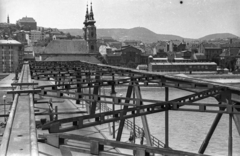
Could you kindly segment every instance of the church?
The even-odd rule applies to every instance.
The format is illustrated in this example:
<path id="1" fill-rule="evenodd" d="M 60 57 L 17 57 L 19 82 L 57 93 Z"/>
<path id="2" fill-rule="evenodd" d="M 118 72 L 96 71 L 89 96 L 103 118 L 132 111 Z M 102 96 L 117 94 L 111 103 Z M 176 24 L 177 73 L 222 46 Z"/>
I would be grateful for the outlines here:
<path id="1" fill-rule="evenodd" d="M 92 3 L 91 2 L 90 11 L 89 13 L 88 4 L 87 7 L 86 12 L 85 19 L 83 23 L 84 24 L 83 31 L 84 31 L 83 38 L 85 39 L 79 40 L 52 40 L 39 55 L 39 61 L 74 61 L 79 60 L 86 61 L 94 63 L 103 63 L 103 57 L 102 59 L 100 52 L 99 54 L 99 49 L 97 46 L 97 32 L 95 24 L 96 22 L 94 18 L 94 15 L 92 7 Z M 101 61 L 98 60 L 100 59 Z"/>

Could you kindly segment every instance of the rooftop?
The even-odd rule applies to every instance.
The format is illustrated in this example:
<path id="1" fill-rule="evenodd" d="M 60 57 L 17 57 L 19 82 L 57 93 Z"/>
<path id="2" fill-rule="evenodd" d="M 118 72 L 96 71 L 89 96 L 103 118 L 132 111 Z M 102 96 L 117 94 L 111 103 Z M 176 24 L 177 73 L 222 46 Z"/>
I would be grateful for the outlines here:
<path id="1" fill-rule="evenodd" d="M 216 63 L 214 62 L 153 62 L 149 64 L 153 65 L 216 65 Z"/>
<path id="2" fill-rule="evenodd" d="M 21 45 L 21 43 L 15 40 L 0 40 L 0 44 L 16 44 Z"/>
<path id="3" fill-rule="evenodd" d="M 55 37 L 58 38 L 67 38 L 67 35 L 55 34 Z"/>
<path id="4" fill-rule="evenodd" d="M 45 49 L 44 52 L 49 54 L 53 53 L 57 54 L 67 54 L 72 53 L 70 54 L 83 53 L 88 53 L 88 51 L 87 42 L 83 40 L 54 40 L 50 42 Z"/>
<path id="5" fill-rule="evenodd" d="M 125 40 L 124 43 L 133 42 L 140 42 L 142 41 L 134 40 Z"/>
<path id="6" fill-rule="evenodd" d="M 36 21 L 31 17 L 24 17 L 21 19 L 17 21 L 20 22 L 25 22 L 32 23 L 36 23 Z"/>
<path id="7" fill-rule="evenodd" d="M 102 36 L 104 37 L 99 37 L 100 39 L 107 40 L 114 40 L 112 37 L 108 36 Z"/>
<path id="8" fill-rule="evenodd" d="M 205 49 L 221 49 L 223 48 L 217 47 L 205 47 Z"/>
<path id="9" fill-rule="evenodd" d="M 79 61 L 84 61 L 94 63 L 101 63 L 95 56 L 87 55 L 70 55 L 66 56 L 61 55 L 57 56 L 51 56 L 47 57 L 44 61 L 77 61 L 81 60 Z"/>
<path id="10" fill-rule="evenodd" d="M 114 57 L 121 56 L 123 54 L 120 52 L 116 52 L 118 53 L 107 54 L 108 57 Z"/>
<path id="11" fill-rule="evenodd" d="M 28 51 L 32 52 L 33 51 L 33 47 L 28 46 L 30 47 L 26 47 L 25 46 L 24 51 Z"/>

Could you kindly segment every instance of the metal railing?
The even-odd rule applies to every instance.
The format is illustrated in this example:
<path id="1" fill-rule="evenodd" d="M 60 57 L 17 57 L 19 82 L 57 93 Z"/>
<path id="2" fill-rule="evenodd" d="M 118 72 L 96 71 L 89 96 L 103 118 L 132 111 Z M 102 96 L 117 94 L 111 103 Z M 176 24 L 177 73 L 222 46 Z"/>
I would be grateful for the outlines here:
<path id="1" fill-rule="evenodd" d="M 144 129 L 135 124 L 135 125 L 133 123 L 133 122 L 127 119 L 125 119 L 125 121 L 124 125 L 127 129 L 134 130 L 134 126 L 135 126 L 135 131 L 136 136 L 142 136 L 143 134 L 144 138 L 146 136 L 142 133 L 144 133 Z M 153 135 L 149 135 L 151 136 L 151 140 L 154 146 L 159 147 L 164 147 L 165 145 L 165 144 L 154 136 Z M 113 110 L 106 105 L 107 104 L 102 103 L 101 105 L 101 109 L 106 112 L 108 111 L 112 111 Z"/>

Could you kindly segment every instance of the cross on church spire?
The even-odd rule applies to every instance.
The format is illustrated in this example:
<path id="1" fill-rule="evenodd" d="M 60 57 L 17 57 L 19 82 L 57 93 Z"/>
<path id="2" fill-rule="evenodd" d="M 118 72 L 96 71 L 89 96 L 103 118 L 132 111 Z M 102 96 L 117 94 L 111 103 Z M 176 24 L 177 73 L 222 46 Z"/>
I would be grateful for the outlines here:
<path id="1" fill-rule="evenodd" d="M 9 16 L 8 14 L 7 21 L 8 25 L 10 23 Z"/>

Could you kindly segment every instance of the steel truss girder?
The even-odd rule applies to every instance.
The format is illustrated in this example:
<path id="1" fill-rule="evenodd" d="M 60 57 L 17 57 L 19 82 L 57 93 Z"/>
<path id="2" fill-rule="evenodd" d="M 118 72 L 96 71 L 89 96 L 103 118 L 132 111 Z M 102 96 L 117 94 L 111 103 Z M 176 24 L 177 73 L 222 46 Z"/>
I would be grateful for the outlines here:
<path id="1" fill-rule="evenodd" d="M 143 82 L 145 86 L 148 86 L 149 83 L 159 83 L 159 86 L 169 85 L 167 86 L 171 87 L 183 88 L 184 87 L 180 85 L 186 85 L 194 87 L 201 86 L 207 88 L 205 87 L 210 87 L 215 86 L 209 83 L 189 81 L 187 78 L 183 78 L 179 79 L 173 78 L 166 75 L 160 75 L 147 72 L 140 72 L 135 70 L 125 69 L 127 68 L 111 67 L 113 66 L 108 67 L 100 65 L 94 65 L 90 64 L 89 66 L 89 72 L 85 71 L 86 70 L 74 71 L 74 70 L 71 72 L 79 72 L 83 74 L 86 74 L 103 76 L 107 73 L 103 70 L 108 70 L 108 71 L 107 75 L 116 74 L 124 75 L 125 77 L 124 73 L 128 75 L 127 76 L 136 78 L 136 81 L 141 82 Z M 52 72 L 48 72 L 43 75 L 46 79 L 48 79 Z M 63 77 L 65 72 L 67 76 L 72 74 L 68 71 L 62 72 L 62 68 L 61 70 Z M 84 67 L 87 66 L 87 63 L 78 62 L 78 64 L 84 64 Z M 90 69 L 94 67 L 98 69 L 99 70 L 93 71 L 95 70 L 90 70 Z M 48 70 L 51 69 L 48 65 L 48 68 L 45 69 L 40 72 L 44 72 L 44 70 Z M 32 67 L 33 72 L 35 70 L 33 69 L 37 67 Z M 55 71 L 57 70 L 54 68 L 54 72 Z M 41 64 L 42 65 L 43 64 L 39 63 L 37 64 Z M 71 73 L 74 75 L 76 74 Z M 74 63 L 77 64 L 77 62 Z M 55 67 L 55 63 L 56 64 L 55 62 L 54 66 Z M 79 67 L 82 68 L 82 67 L 83 66 Z"/>
<path id="2" fill-rule="evenodd" d="M 181 89 L 186 90 L 185 87 L 189 87 L 194 88 L 198 87 L 209 88 L 221 87 L 226 88 L 232 93 L 230 94 L 235 94 L 240 95 L 240 91 L 238 88 L 222 84 L 211 82 L 204 81 L 199 79 L 190 78 L 186 78 L 168 75 L 164 75 L 153 73 L 145 72 L 141 72 L 134 70 L 125 69 L 116 67 L 97 64 L 90 64 L 83 62 L 76 62 L 78 61 L 71 63 L 66 62 L 48 63 L 42 67 L 43 63 L 38 63 L 39 66 L 35 66 L 33 63 L 32 69 L 37 69 L 31 74 L 39 74 L 41 77 L 41 79 L 47 76 L 47 80 L 50 77 L 48 73 L 43 73 L 48 70 L 53 70 L 57 71 L 62 74 L 61 80 L 57 80 L 62 82 L 60 83 L 65 83 L 67 79 L 72 81 L 77 80 L 80 78 L 75 77 L 73 73 L 71 76 L 71 72 L 76 72 L 81 73 L 77 75 L 81 77 L 82 80 L 86 78 L 81 75 L 89 75 L 96 76 L 98 71 L 103 75 L 111 75 L 111 73 L 136 77 L 141 76 L 145 78 L 141 79 L 137 79 L 137 82 L 141 82 L 144 84 L 141 86 L 150 86 L 154 83 L 157 86 L 167 86 Z M 205 94 L 200 95 L 200 97 L 191 97 L 194 99 L 188 98 L 191 101 L 198 101 L 199 99 L 208 97 L 211 95 Z M 239 108 L 237 106 L 236 108 L 229 106 L 227 107 L 223 106 L 230 114 L 233 110 L 239 112 Z M 184 104 L 179 103 L 172 106 L 180 110 L 184 110 L 180 107 Z M 199 106 L 199 110 L 204 111 L 202 112 L 208 112 L 208 110 L 206 111 L 206 107 L 203 105 Z M 213 96 L 218 95 L 218 93 L 214 94 L 209 93 Z M 90 102 L 94 102 L 94 100 L 90 99 Z M 233 101 L 237 104 L 239 101 Z M 238 121 L 234 117 L 235 122 Z M 195 110 L 188 110 L 191 111 L 197 111 Z M 154 77 L 152 79 L 148 77 Z M 72 83 L 71 81 L 66 83 Z M 59 71 L 64 71 L 62 73 Z M 239 134 L 240 132 L 238 127 Z M 72 70 L 69 72 L 67 71 Z M 128 107 L 127 105 L 124 106 Z M 55 78 L 57 77 L 52 77 Z"/>
<path id="3" fill-rule="evenodd" d="M 201 87 L 201 88 L 205 87 L 204 88 L 214 87 L 213 86 L 208 84 L 202 83 L 195 83 L 189 82 L 182 80 L 175 80 L 162 77 L 164 76 L 148 75 L 141 75 L 137 74 L 139 75 L 133 75 L 136 82 L 141 82 L 143 83 L 138 85 L 143 86 L 152 86 L 154 83 L 154 86 L 166 86 L 178 88 L 188 87 L 189 88 L 197 88 Z M 36 76 L 33 77 L 36 79 L 47 80 L 47 82 L 51 78 L 55 79 L 55 81 L 67 82 L 71 84 L 77 83 L 75 82 L 78 81 L 86 82 L 86 78 L 81 77 L 83 76 L 85 76 L 85 77 L 90 75 L 93 76 L 104 76 L 104 74 L 102 73 L 88 73 L 83 72 L 83 75 L 76 75 L 75 77 L 73 76 L 69 76 L 69 73 L 65 74 L 61 74 L 61 76 L 57 76 L 57 74 L 46 73 L 44 74 L 40 74 Z M 130 78 L 126 78 L 128 79 L 119 79 L 114 81 L 110 80 L 103 80 L 99 81 L 100 85 L 104 82 L 114 83 L 117 85 L 127 83 L 132 79 Z M 82 76 L 80 77 L 82 78 L 77 78 L 78 76 Z M 109 76 L 112 74 L 111 73 L 107 75 Z M 63 76 L 66 75 L 68 76 Z M 95 83 L 97 82 L 92 82 Z"/>
<path id="4" fill-rule="evenodd" d="M 89 102 L 93 102 L 97 101 L 103 103 L 115 104 L 119 105 L 123 105 L 134 106 L 133 104 L 127 103 L 121 103 L 121 100 L 124 100 L 135 101 L 135 103 L 142 102 L 163 102 L 158 100 L 141 99 L 137 98 L 135 99 L 126 97 L 117 97 L 102 95 L 90 94 L 73 92 L 64 91 L 66 92 L 61 91 L 47 90 L 41 90 L 41 91 L 40 95 L 45 96 L 61 98 L 69 99 L 86 101 Z M 198 101 L 202 99 L 220 94 L 224 88 L 214 88 L 210 89 L 200 92 L 186 96 L 175 99 L 170 101 L 171 102 L 193 102 Z M 102 99 L 107 99 L 105 98 L 109 99 L 109 101 L 101 100 Z M 82 98 L 85 96 L 90 98 L 89 99 L 85 98 L 86 99 Z M 180 106 L 179 104 L 178 108 Z"/>
<path id="5" fill-rule="evenodd" d="M 63 84 L 52 85 L 48 85 L 36 87 L 39 88 L 50 88 L 50 87 L 54 90 L 64 90 L 64 88 L 62 89 L 58 89 L 56 88 L 62 86 L 66 86 L 68 87 L 67 90 L 76 89 L 75 85 L 82 85 L 82 88 L 91 88 L 95 86 L 103 87 L 104 86 L 109 86 L 113 84 L 116 86 L 131 85 L 133 84 L 131 83 L 137 82 L 139 83 L 138 86 L 157 87 L 161 87 L 165 86 L 168 87 L 172 87 L 184 90 L 191 91 L 191 92 L 193 91 L 186 88 L 197 88 L 201 87 L 202 90 L 203 88 L 204 84 L 199 85 L 195 84 L 194 85 L 189 83 L 190 84 L 184 83 L 182 84 L 174 82 L 160 82 L 163 80 L 155 80 L 151 82 L 141 81 L 134 81 L 130 80 L 133 78 L 120 79 L 116 80 L 101 80 L 97 81 L 94 79 L 82 78 L 80 78 L 75 81 L 65 81 L 67 80 L 61 81 L 55 80 L 53 81 L 60 82 Z M 207 84 L 206 86 L 205 84 L 205 88 L 208 88 Z M 182 88 L 183 86 L 181 85 L 184 85 L 184 88 Z M 91 82 L 88 81 L 91 80 Z"/>
<path id="6" fill-rule="evenodd" d="M 93 126 L 107 123 L 120 120 L 136 117 L 155 113 L 162 112 L 168 110 L 185 111 L 190 110 L 188 111 L 202 112 L 215 113 L 236 114 L 240 114 L 240 112 L 234 112 L 233 109 L 236 108 L 240 108 L 240 106 L 230 105 L 205 104 L 198 104 L 196 103 L 192 106 L 195 106 L 199 109 L 182 109 L 177 106 L 189 105 L 193 105 L 191 104 L 180 103 L 174 102 L 164 102 L 162 103 L 158 103 L 154 104 L 137 106 L 132 108 L 128 108 L 126 109 L 99 113 L 91 115 L 87 115 L 81 116 L 62 119 L 54 121 L 47 123 L 43 126 L 43 129 L 49 129 L 49 133 L 54 133 L 65 132 L 74 130 Z M 222 108 L 219 110 L 210 110 L 206 109 L 209 107 L 215 107 Z M 72 126 L 71 126 L 62 125 L 67 123 L 72 123 Z M 90 119 L 94 119 L 94 121 L 90 121 L 89 123 L 83 121 L 89 121 Z M 111 116 L 113 118 L 107 118 L 107 116 Z M 226 112 L 224 108 L 228 108 L 226 110 Z"/>
<path id="7" fill-rule="evenodd" d="M 231 87 L 226 85 L 205 81 L 198 79 L 182 77 L 169 75 L 165 75 L 152 72 L 146 72 L 135 70 L 134 70 L 127 68 L 118 67 L 106 65 L 90 63 L 85 62 L 81 61 L 68 62 L 64 61 L 66 62 L 33 62 L 30 64 L 31 70 L 37 69 L 48 70 L 52 69 L 56 70 L 58 66 L 60 71 L 61 70 L 63 69 L 59 67 L 70 67 L 75 70 L 78 69 L 88 69 L 89 71 L 92 69 L 99 69 L 106 70 L 113 73 L 120 73 L 120 72 L 124 73 L 128 73 L 134 75 L 134 74 L 147 76 L 145 77 L 152 76 L 161 77 L 167 80 L 175 82 L 178 81 L 195 84 L 207 84 L 213 86 L 222 86 L 227 87 L 233 91 L 235 91 L 239 94 L 240 94 L 239 89 L 235 87 Z M 70 68 L 65 68 L 68 69 Z"/>

